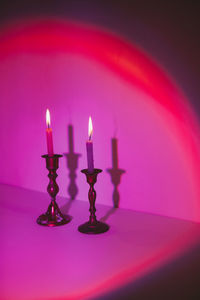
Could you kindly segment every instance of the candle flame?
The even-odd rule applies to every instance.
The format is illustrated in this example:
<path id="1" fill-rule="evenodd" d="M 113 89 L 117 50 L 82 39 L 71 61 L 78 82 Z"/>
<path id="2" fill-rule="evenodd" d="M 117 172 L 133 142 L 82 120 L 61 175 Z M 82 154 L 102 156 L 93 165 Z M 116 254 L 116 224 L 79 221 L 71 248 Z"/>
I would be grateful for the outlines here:
<path id="1" fill-rule="evenodd" d="M 51 124 L 50 117 L 50 113 L 48 108 L 46 111 L 46 123 L 48 128 L 50 128 L 50 122 Z"/>
<path id="2" fill-rule="evenodd" d="M 89 139 L 90 141 L 93 133 L 93 128 L 91 116 L 89 117 L 88 130 Z"/>

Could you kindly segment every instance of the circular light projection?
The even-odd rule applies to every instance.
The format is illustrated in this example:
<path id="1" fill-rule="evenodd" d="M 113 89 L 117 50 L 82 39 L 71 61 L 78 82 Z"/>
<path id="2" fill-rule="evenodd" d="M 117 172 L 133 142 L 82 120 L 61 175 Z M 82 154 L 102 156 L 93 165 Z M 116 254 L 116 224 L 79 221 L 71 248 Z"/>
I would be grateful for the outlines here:
<path id="1" fill-rule="evenodd" d="M 200 217 L 199 200 L 199 127 L 186 98 L 167 74 L 158 64 L 139 48 L 110 33 L 80 24 L 51 20 L 39 20 L 23 22 L 5 27 L 1 34 L 0 41 L 1 79 L 1 97 L 3 101 L 3 109 L 1 113 L 2 126 L 6 129 L 1 135 L 4 146 L 1 150 L 3 157 L 7 157 L 3 165 L 4 170 L 2 181 L 35 189 L 43 190 L 44 180 L 42 176 L 39 155 L 45 151 L 43 133 L 43 111 L 50 105 L 53 119 L 55 146 L 61 152 L 67 152 L 67 124 L 73 122 L 75 138 L 76 151 L 82 154 L 79 166 L 84 168 L 86 164 L 85 141 L 87 137 L 87 120 L 90 114 L 94 117 L 94 146 L 96 167 L 107 169 L 112 168 L 112 139 L 117 139 L 118 167 L 125 171 L 121 178 L 121 183 L 118 187 L 120 207 L 129 208 L 199 221 Z M 105 173 L 99 186 L 99 202 L 111 205 L 113 190 L 110 175 Z M 66 196 L 66 182 L 67 170 L 63 166 L 61 180 L 61 193 Z M 85 198 L 86 189 L 82 178 L 78 174 L 79 198 Z M 7 163 L 15 166 L 13 174 L 7 171 Z M 32 166 L 27 167 L 27 162 L 30 164 L 29 155 L 35 158 Z M 39 176 L 33 180 L 32 167 Z M 39 145 L 36 150 L 31 143 Z M 16 126 L 13 132 L 13 121 Z M 20 158 L 16 160 L 13 154 Z"/>

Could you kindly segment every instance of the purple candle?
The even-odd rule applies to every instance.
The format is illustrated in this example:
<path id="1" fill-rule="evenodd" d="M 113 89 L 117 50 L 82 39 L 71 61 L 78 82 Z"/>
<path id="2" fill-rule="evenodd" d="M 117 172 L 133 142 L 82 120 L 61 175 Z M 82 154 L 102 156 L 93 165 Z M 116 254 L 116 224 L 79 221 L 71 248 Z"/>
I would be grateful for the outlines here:
<path id="1" fill-rule="evenodd" d="M 93 130 L 92 121 L 91 117 L 89 117 L 88 130 L 88 135 L 89 137 L 86 143 L 87 156 L 88 168 L 88 172 L 91 173 L 92 173 L 94 169 L 93 152 L 93 147 L 92 136 Z"/>

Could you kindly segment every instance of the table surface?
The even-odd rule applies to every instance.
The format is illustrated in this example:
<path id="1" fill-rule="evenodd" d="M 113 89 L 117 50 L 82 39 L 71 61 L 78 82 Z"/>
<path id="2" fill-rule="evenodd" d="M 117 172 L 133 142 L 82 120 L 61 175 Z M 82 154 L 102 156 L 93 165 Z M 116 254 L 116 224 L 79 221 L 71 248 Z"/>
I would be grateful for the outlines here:
<path id="1" fill-rule="evenodd" d="M 115 295 L 113 299 L 117 299 L 124 287 L 132 286 L 147 277 L 182 257 L 197 245 L 200 239 L 200 224 L 182 220 L 129 210 L 114 208 L 97 204 L 97 218 L 104 221 L 110 225 L 110 230 L 104 234 L 94 235 L 81 234 L 77 229 L 78 226 L 88 220 L 89 214 L 88 210 L 89 206 L 88 201 L 70 200 L 58 197 L 57 202 L 63 212 L 72 215 L 72 220 L 69 224 L 58 227 L 47 227 L 39 226 L 36 222 L 37 217 L 46 211 L 49 201 L 48 194 L 2 184 L 0 188 L 0 206 L 1 243 L 0 252 L 1 256 L 0 281 L 0 300 L 53 300 L 76 299 L 110 299 Z"/>

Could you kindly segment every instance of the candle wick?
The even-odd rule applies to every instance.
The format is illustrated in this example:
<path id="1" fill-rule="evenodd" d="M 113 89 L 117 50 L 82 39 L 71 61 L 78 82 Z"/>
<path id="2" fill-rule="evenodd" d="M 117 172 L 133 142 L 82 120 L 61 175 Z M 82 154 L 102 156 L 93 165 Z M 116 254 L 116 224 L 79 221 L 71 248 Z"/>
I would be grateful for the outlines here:
<path id="1" fill-rule="evenodd" d="M 50 124 L 48 122 L 47 126 L 48 130 L 50 128 Z"/>

